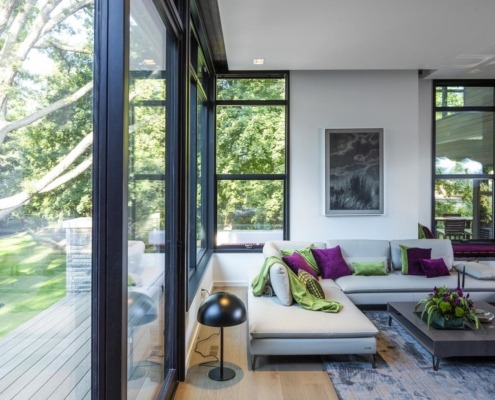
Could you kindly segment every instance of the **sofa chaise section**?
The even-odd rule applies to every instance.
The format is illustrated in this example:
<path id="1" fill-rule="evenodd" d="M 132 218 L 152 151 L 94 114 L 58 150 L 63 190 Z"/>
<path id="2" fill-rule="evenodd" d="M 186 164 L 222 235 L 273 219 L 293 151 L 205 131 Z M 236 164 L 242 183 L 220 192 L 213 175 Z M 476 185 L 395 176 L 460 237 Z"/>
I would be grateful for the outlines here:
<path id="1" fill-rule="evenodd" d="M 457 270 L 462 270 L 462 262 L 455 264 L 451 240 L 445 239 L 369 240 L 364 238 L 355 240 L 329 240 L 325 242 L 285 241 L 272 241 L 265 244 L 263 251 L 265 258 L 273 256 L 281 257 L 281 250 L 299 250 L 311 246 L 315 248 L 333 248 L 339 245 L 343 257 L 352 271 L 354 262 L 370 262 L 383 261 L 388 267 L 388 275 L 370 276 L 350 275 L 332 279 L 319 279 L 327 300 L 339 301 L 344 306 L 339 313 L 327 313 L 307 310 L 293 303 L 286 267 L 280 263 L 273 263 L 269 272 L 271 286 L 275 295 L 270 297 L 255 297 L 250 289 L 248 294 L 249 332 L 249 355 L 251 368 L 255 367 L 257 357 L 261 355 L 348 354 L 371 354 L 373 365 L 376 352 L 376 341 L 377 329 L 359 309 L 356 305 L 378 305 L 382 306 L 394 301 L 418 301 L 430 294 L 435 286 L 457 287 L 460 280 Z M 450 275 L 431 278 L 425 276 L 407 275 L 402 274 L 401 245 L 411 248 L 415 247 L 431 249 L 431 258 L 442 258 L 450 271 Z M 465 291 L 470 293 L 471 299 L 491 302 L 495 302 L 495 265 L 465 265 L 472 271 L 463 278 Z"/>
<path id="2" fill-rule="evenodd" d="M 297 304 L 290 306 L 283 306 L 276 296 L 268 297 L 255 297 L 250 290 L 248 296 L 249 330 L 250 338 L 249 342 L 250 368 L 255 369 L 257 356 L 276 355 L 315 355 L 338 354 L 360 354 L 371 355 L 373 366 L 376 352 L 376 337 L 378 330 L 335 284 L 332 280 L 320 281 L 325 294 L 325 298 L 337 301 L 344 305 L 340 313 L 328 313 L 303 309 Z"/>

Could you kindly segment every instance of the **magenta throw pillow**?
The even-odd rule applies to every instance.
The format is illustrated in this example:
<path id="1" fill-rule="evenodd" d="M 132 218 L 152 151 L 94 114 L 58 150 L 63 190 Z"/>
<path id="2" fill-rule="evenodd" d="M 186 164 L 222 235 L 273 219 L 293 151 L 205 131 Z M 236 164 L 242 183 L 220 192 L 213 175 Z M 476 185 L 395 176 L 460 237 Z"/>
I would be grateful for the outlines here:
<path id="1" fill-rule="evenodd" d="M 431 259 L 431 249 L 415 248 L 408 248 L 407 251 L 408 270 L 407 275 L 426 275 L 419 260 Z"/>
<path id="2" fill-rule="evenodd" d="M 430 278 L 442 276 L 449 276 L 450 273 L 446 264 L 442 257 L 438 259 L 423 259 L 419 261 L 427 278 Z"/>
<path id="3" fill-rule="evenodd" d="M 344 259 L 342 255 L 340 246 L 337 246 L 333 248 L 323 249 L 310 249 L 320 270 L 322 278 L 327 279 L 336 279 L 343 276 L 351 275 L 352 273 Z"/>
<path id="4" fill-rule="evenodd" d="M 289 256 L 283 256 L 282 259 L 293 272 L 297 275 L 299 270 L 301 269 L 307 272 L 313 276 L 318 281 L 318 277 L 315 271 L 306 261 L 299 253 L 295 252 Z"/>

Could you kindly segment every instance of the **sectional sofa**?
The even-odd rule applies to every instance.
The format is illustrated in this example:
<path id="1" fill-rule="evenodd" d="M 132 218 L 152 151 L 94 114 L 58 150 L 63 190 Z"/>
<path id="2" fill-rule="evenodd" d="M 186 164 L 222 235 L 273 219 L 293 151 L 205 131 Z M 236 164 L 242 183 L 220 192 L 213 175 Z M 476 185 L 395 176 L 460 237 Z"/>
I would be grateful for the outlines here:
<path id="1" fill-rule="evenodd" d="M 292 251 L 310 247 L 320 249 L 340 247 L 342 255 L 351 270 L 351 274 L 334 279 L 318 279 L 326 298 L 340 302 L 344 306 L 339 313 L 327 313 L 306 310 L 294 303 L 290 291 L 289 281 L 286 267 L 280 263 L 274 263 L 269 270 L 269 285 L 273 296 L 255 296 L 250 290 L 248 295 L 249 329 L 249 355 L 251 368 L 255 369 L 257 357 L 262 355 L 347 354 L 358 354 L 369 355 L 373 364 L 376 351 L 376 336 L 379 332 L 358 307 L 369 306 L 378 307 L 394 301 L 418 301 L 427 296 L 435 286 L 457 287 L 460 283 L 473 300 L 495 302 L 495 266 L 479 263 L 474 260 L 465 260 L 457 262 L 454 258 L 451 241 L 447 239 L 368 240 L 329 240 L 325 242 L 281 241 L 267 242 L 263 249 L 264 256 L 282 258 L 282 251 Z M 402 274 L 401 246 L 408 248 L 431 249 L 431 259 L 443 259 L 449 270 L 448 276 L 428 277 Z M 357 262 L 385 262 L 387 275 L 359 276 L 352 273 L 352 267 Z M 462 278 L 459 271 L 464 272 Z"/>

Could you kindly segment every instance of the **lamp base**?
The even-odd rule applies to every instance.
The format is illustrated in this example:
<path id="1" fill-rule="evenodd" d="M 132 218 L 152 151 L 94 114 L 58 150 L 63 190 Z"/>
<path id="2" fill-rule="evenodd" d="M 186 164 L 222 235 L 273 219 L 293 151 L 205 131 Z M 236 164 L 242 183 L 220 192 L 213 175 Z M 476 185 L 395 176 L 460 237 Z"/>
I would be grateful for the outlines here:
<path id="1" fill-rule="evenodd" d="M 209 378 L 216 381 L 225 381 L 233 379 L 236 376 L 235 371 L 229 368 L 223 368 L 223 372 L 222 373 L 222 368 L 216 367 L 209 372 Z"/>

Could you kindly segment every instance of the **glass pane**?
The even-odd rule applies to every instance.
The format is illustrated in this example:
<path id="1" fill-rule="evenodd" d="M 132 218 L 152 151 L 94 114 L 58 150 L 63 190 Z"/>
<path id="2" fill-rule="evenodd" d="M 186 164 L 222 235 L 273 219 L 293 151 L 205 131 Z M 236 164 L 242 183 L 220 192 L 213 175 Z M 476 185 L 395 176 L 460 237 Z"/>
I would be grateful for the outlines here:
<path id="1" fill-rule="evenodd" d="M 217 192 L 217 245 L 240 245 L 255 246 L 260 245 L 269 240 L 281 240 L 283 236 L 283 218 L 284 190 L 282 181 L 268 181 L 252 180 L 246 181 L 232 180 L 218 181 Z"/>
<path id="2" fill-rule="evenodd" d="M 493 226 L 493 180 L 489 179 L 456 179 L 446 180 L 440 179 L 435 181 L 435 236 L 441 238 L 445 237 L 454 240 L 487 239 L 494 239 Z"/>
<path id="3" fill-rule="evenodd" d="M 216 123 L 217 145 L 216 172 L 220 174 L 280 174 L 285 173 L 285 106 L 218 106 Z"/>
<path id="4" fill-rule="evenodd" d="M 91 398 L 91 386 L 92 170 L 93 114 L 92 110 L 93 52 L 93 2 L 57 2 L 56 18 L 47 18 L 55 2 L 4 2 L 0 4 L 0 13 L 4 18 L 0 38 L 3 56 L 0 63 L 0 198 L 0 399 L 40 399 Z"/>
<path id="5" fill-rule="evenodd" d="M 206 201 L 205 203 L 206 187 L 205 180 L 206 178 L 204 157 L 206 149 L 204 141 L 205 141 L 207 124 L 207 109 L 206 104 L 198 93 L 197 104 L 196 151 L 196 235 L 196 247 L 197 254 L 206 248 L 206 233 L 205 229 L 206 225 Z"/>
<path id="6" fill-rule="evenodd" d="M 455 107 L 478 106 L 494 106 L 494 87 L 465 87 L 441 86 L 436 88 L 435 99 L 435 105 L 438 107 Z"/>
<path id="7" fill-rule="evenodd" d="M 165 281 L 165 192 L 166 188 L 165 173 L 166 105 L 166 87 L 165 74 L 167 37 L 165 27 L 151 0 L 132 0 L 131 5 L 130 46 L 129 133 L 128 210 L 128 327 L 127 331 L 128 347 L 127 359 L 128 373 L 127 398 L 132 399 L 144 398 L 149 399 L 156 398 L 161 388 L 164 375 L 164 294 L 163 290 Z"/>
<path id="8" fill-rule="evenodd" d="M 493 117 L 494 114 L 490 112 L 456 112 L 449 115 L 445 116 L 440 111 L 436 115 L 436 174 L 470 174 L 493 173 L 493 138 L 494 134 Z"/>
<path id="9" fill-rule="evenodd" d="M 262 78 L 260 79 L 247 79 L 226 78 L 217 80 L 217 100 L 284 100 L 286 96 L 285 91 L 285 79 Z"/>

